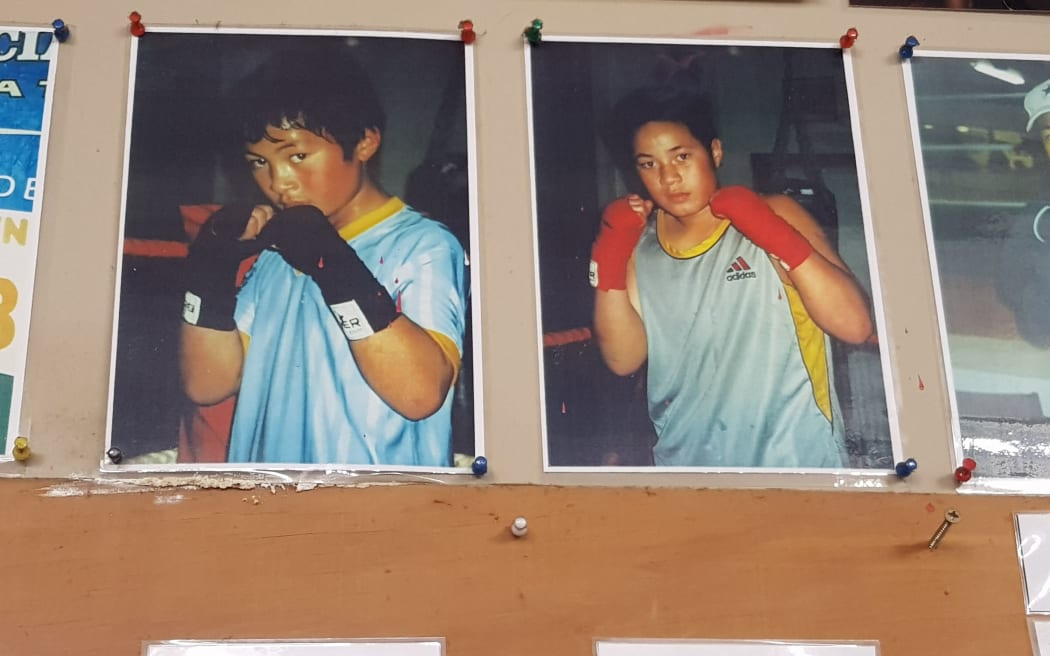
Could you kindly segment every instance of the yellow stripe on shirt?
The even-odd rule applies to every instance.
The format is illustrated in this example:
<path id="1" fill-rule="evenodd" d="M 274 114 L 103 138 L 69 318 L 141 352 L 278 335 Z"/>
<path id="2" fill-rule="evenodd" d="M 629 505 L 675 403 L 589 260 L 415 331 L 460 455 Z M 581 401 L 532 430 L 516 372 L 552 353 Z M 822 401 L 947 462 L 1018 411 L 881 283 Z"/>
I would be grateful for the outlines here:
<path id="1" fill-rule="evenodd" d="M 793 286 L 786 284 L 784 286 L 792 316 L 804 365 L 807 370 L 812 387 L 815 403 L 828 420 L 832 422 L 832 411 L 829 372 L 824 332 L 813 320 L 806 309 L 797 290 Z"/>

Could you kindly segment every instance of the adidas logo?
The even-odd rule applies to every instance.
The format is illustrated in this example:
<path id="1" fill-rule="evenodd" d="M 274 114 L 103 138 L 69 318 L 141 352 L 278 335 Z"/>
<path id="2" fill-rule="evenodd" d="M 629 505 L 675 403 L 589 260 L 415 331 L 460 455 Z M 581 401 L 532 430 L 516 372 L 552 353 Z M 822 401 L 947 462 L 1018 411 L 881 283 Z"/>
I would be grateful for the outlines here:
<path id="1" fill-rule="evenodd" d="M 726 271 L 726 281 L 732 281 L 741 279 L 754 278 L 758 277 L 756 273 L 740 255 L 733 262 L 731 266 Z"/>

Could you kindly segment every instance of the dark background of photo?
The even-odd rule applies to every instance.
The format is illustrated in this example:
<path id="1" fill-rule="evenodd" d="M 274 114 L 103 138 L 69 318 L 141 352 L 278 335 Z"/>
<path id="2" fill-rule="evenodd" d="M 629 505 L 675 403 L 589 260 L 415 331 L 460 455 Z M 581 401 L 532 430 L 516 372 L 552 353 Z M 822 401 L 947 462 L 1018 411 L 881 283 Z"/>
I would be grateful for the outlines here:
<path id="1" fill-rule="evenodd" d="M 589 254 L 602 206 L 628 191 L 598 137 L 597 128 L 615 101 L 634 87 L 670 79 L 710 96 L 725 155 L 718 177 L 721 185 L 745 184 L 763 193 L 786 193 L 794 197 L 821 223 L 829 238 L 867 291 L 871 286 L 842 53 L 839 49 L 751 46 L 574 43 L 546 41 L 531 51 L 531 87 L 542 332 L 550 338 L 560 332 L 592 325 L 593 291 L 586 282 Z M 645 401 L 644 370 L 622 379 L 608 372 L 592 339 L 582 339 L 544 348 L 543 369 L 548 457 L 551 466 L 650 465 L 654 438 Z M 836 387 L 845 424 L 851 468 L 893 468 L 893 461 L 882 369 L 877 346 L 850 347 L 832 340 Z"/>
<path id="2" fill-rule="evenodd" d="M 385 36 L 184 34 L 151 32 L 137 43 L 128 162 L 124 238 L 187 241 L 178 206 L 250 200 L 265 201 L 244 169 L 229 166 L 243 157 L 222 152 L 221 146 L 230 142 L 222 116 L 222 95 L 278 49 L 305 48 L 324 39 L 344 39 L 370 77 L 386 115 L 378 180 L 382 188 L 447 225 L 470 254 L 466 97 L 463 44 L 458 41 Z M 122 272 L 115 359 L 111 441 L 127 458 L 175 447 L 180 417 L 188 406 L 178 381 L 177 344 L 183 291 L 181 259 L 125 256 Z M 471 317 L 468 312 L 463 364 L 455 395 L 453 452 L 471 455 L 475 453 Z M 325 70 L 302 71 L 303 75 L 325 76 Z"/>
<path id="3" fill-rule="evenodd" d="M 1036 240 L 1033 225 L 1036 212 L 1050 201 L 1050 162 L 1040 141 L 1038 124 L 1028 133 L 1024 98 L 1030 90 L 1050 80 L 1050 61 L 919 56 L 909 63 L 914 82 L 915 110 L 925 181 L 941 301 L 964 454 L 977 460 L 985 474 L 996 476 L 1050 476 L 1050 420 L 1046 409 L 1050 402 L 1050 254 L 1050 245 Z M 1014 84 L 980 72 L 978 63 L 1020 76 Z M 1050 217 L 1038 223 L 1042 237 L 1050 236 Z M 1034 294 L 1025 297 L 1023 290 L 1034 285 Z"/>

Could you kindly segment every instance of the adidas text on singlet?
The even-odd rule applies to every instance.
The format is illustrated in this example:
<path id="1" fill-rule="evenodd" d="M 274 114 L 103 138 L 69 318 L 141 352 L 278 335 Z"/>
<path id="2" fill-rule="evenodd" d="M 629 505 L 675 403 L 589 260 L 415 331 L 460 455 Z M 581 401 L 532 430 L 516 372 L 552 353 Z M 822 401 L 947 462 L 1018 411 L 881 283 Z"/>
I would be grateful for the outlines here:
<path id="1" fill-rule="evenodd" d="M 634 253 L 638 293 L 648 344 L 648 406 L 658 438 L 653 457 L 657 466 L 714 467 L 836 468 L 846 466 L 841 419 L 833 385 L 827 337 L 807 314 L 795 289 L 782 283 L 768 255 L 726 222 L 709 239 L 679 259 L 669 254 L 659 241 L 655 221 L 649 221 Z"/>

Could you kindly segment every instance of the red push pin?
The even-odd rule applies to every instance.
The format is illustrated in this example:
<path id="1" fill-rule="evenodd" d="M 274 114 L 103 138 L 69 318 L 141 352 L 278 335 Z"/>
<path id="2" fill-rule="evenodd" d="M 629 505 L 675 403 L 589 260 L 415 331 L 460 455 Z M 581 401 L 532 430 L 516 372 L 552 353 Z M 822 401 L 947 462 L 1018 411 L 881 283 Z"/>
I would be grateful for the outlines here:
<path id="1" fill-rule="evenodd" d="M 954 475 L 955 479 L 960 483 L 964 483 L 970 480 L 977 465 L 976 461 L 971 458 L 965 458 L 962 463 L 962 465 L 955 470 Z"/>
<path id="2" fill-rule="evenodd" d="M 146 30 L 145 26 L 141 23 L 141 13 L 134 11 L 129 14 L 129 19 L 130 23 L 129 30 L 132 35 L 136 37 L 140 37 L 145 34 Z"/>
<path id="3" fill-rule="evenodd" d="M 842 49 L 847 49 L 853 46 L 859 35 L 857 29 L 850 27 L 844 35 L 840 37 L 840 45 Z"/>
<path id="4" fill-rule="evenodd" d="M 477 36 L 474 30 L 474 26 L 472 20 L 466 19 L 459 22 L 458 27 L 461 31 L 461 38 L 462 42 L 469 45 L 475 42 Z"/>

